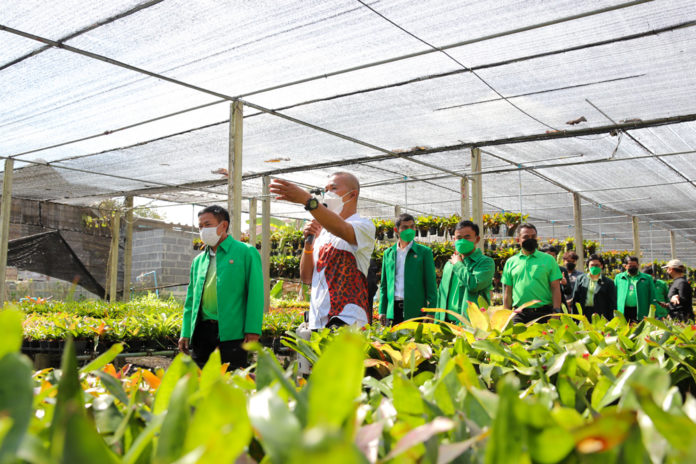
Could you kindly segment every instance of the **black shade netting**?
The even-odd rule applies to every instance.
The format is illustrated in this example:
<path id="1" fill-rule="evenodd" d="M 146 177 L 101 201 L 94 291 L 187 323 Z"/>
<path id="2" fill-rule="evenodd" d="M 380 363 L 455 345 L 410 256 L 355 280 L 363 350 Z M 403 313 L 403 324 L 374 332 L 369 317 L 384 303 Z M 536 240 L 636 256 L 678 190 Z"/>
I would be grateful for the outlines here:
<path id="1" fill-rule="evenodd" d="M 76 283 L 90 292 L 104 298 L 105 292 L 103 286 L 99 284 L 70 246 L 61 235 L 60 231 L 51 231 L 8 241 L 8 265 L 24 270 L 35 272 L 59 279 Z"/>

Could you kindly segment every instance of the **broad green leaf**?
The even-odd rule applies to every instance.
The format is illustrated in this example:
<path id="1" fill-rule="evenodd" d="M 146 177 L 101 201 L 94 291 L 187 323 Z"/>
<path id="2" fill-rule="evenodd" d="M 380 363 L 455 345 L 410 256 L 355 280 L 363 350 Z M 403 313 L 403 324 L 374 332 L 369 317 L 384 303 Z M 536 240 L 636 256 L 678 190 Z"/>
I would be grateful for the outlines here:
<path id="1" fill-rule="evenodd" d="M 294 447 L 299 446 L 302 434 L 300 421 L 290 410 L 287 403 L 280 398 L 277 391 L 279 386 L 267 387 L 251 396 L 248 403 L 249 418 L 259 437 L 264 446 L 265 450 L 272 462 L 287 462 Z"/>
<path id="2" fill-rule="evenodd" d="M 133 464 L 141 462 L 141 457 L 145 451 L 150 448 L 154 440 L 154 439 L 161 429 L 165 416 L 166 415 L 154 416 L 147 426 L 137 437 L 123 458 L 122 463 L 125 464 Z"/>
<path id="3" fill-rule="evenodd" d="M 110 374 L 102 371 L 93 372 L 100 380 L 109 393 L 124 404 L 128 404 L 129 402 L 128 397 L 126 393 L 123 388 L 121 381 L 117 379 Z"/>
<path id="4" fill-rule="evenodd" d="M 650 390 L 644 386 L 636 385 L 636 391 L 642 410 L 649 416 L 655 427 L 671 446 L 685 454 L 693 461 L 696 457 L 696 423 L 692 422 L 686 415 L 674 415 L 662 410 L 654 401 Z"/>
<path id="5" fill-rule="evenodd" d="M 434 420 L 421 426 L 415 428 L 402 437 L 397 444 L 384 459 L 386 461 L 392 459 L 418 444 L 421 444 L 437 434 L 451 430 L 455 426 L 455 422 L 449 418 L 437 417 Z"/>
<path id="6" fill-rule="evenodd" d="M 532 459 L 536 462 L 544 464 L 550 464 L 562 461 L 574 448 L 575 442 L 571 433 L 558 426 L 548 425 L 542 429 L 536 429 L 530 431 L 529 442 L 529 448 Z"/>
<path id="7" fill-rule="evenodd" d="M 105 366 L 110 363 L 115 359 L 117 355 L 123 351 L 123 343 L 116 343 L 111 346 L 108 350 L 92 361 L 80 369 L 80 374 L 89 373 L 101 369 Z"/>
<path id="8" fill-rule="evenodd" d="M 351 332 L 345 332 L 336 338 L 329 344 L 319 360 L 314 366 L 308 382 L 309 395 L 307 427 L 318 425 L 339 427 L 355 409 L 355 399 L 361 394 L 361 386 L 364 369 L 363 363 L 365 339 L 361 336 Z"/>
<path id="9" fill-rule="evenodd" d="M 103 464 L 117 463 L 118 459 L 108 447 L 95 428 L 93 424 L 88 421 L 83 411 L 70 411 L 66 424 L 65 441 L 62 456 L 62 462 L 67 463 L 105 463 Z"/>
<path id="10" fill-rule="evenodd" d="M 501 332 L 505 331 L 506 328 L 510 322 L 511 322 L 515 315 L 514 311 L 505 309 L 500 309 L 493 311 L 490 315 L 490 320 L 491 328 Z"/>
<path id="11" fill-rule="evenodd" d="M 157 415 L 165 411 L 169 406 L 171 396 L 178 382 L 184 375 L 189 374 L 195 375 L 196 369 L 191 358 L 183 354 L 178 354 L 169 367 L 157 391 L 152 410 L 153 414 Z"/>
<path id="12" fill-rule="evenodd" d="M 483 297 L 484 296 L 479 295 L 477 302 L 478 307 L 483 309 L 484 311 L 488 309 L 489 305 L 488 301 Z"/>
<path id="13" fill-rule="evenodd" d="M 400 416 L 405 415 L 421 416 L 425 411 L 425 407 L 422 396 L 419 389 L 409 380 L 399 373 L 396 373 L 393 379 L 393 398 L 394 406 Z"/>
<path id="14" fill-rule="evenodd" d="M 49 445 L 50 451 L 55 459 L 63 455 L 63 449 L 67 427 L 67 423 L 71 416 L 75 414 L 82 413 L 83 409 L 82 391 L 78 376 L 78 372 L 76 356 L 72 337 L 67 342 L 63 354 L 61 366 L 61 376 L 59 381 L 53 418 L 50 428 L 50 432 L 51 440 Z"/>
<path id="15" fill-rule="evenodd" d="M 185 446 L 185 451 L 190 452 L 199 447 L 203 447 L 204 450 L 200 458 L 202 462 L 233 462 L 249 443 L 252 435 L 251 425 L 247 416 L 246 397 L 242 391 L 227 384 L 221 379 L 207 388 L 207 393 L 203 400 L 198 404 L 187 434 Z"/>
<path id="16" fill-rule="evenodd" d="M 11 352 L 4 355 L 0 360 L 0 412 L 0 417 L 8 421 L 4 424 L 7 428 L 4 432 L 4 437 L 0 438 L 0 463 L 16 454 L 24 437 L 33 414 L 33 393 L 32 368 L 26 357 L 16 352 Z"/>
<path id="17" fill-rule="evenodd" d="M 220 354 L 219 350 L 217 349 L 211 353 L 209 358 L 202 370 L 201 373 L 199 385 L 199 390 L 205 395 L 211 386 L 219 380 L 223 378 Z"/>
<path id="18" fill-rule="evenodd" d="M 195 381 L 189 376 L 183 376 L 177 382 L 171 394 L 167 412 L 163 422 L 155 451 L 153 464 L 169 464 L 181 457 L 183 453 L 190 421 L 189 388 L 189 382 Z"/>
<path id="19" fill-rule="evenodd" d="M 515 412 L 517 403 L 521 401 L 518 397 L 519 380 L 513 376 L 505 376 L 498 384 L 497 388 L 500 398 L 496 416 L 492 424 L 490 437 L 486 447 L 485 462 L 489 464 L 515 464 L 530 460 L 524 451 L 524 425 L 518 422 Z"/>
<path id="20" fill-rule="evenodd" d="M 0 359 L 7 354 L 19 352 L 21 348 L 23 336 L 22 322 L 24 318 L 22 313 L 15 310 L 9 309 L 7 310 L 0 310 Z"/>
<path id="21" fill-rule="evenodd" d="M 457 377 L 462 384 L 469 388 L 473 387 L 480 388 L 482 387 L 479 377 L 467 355 L 458 355 L 453 358 L 458 368 Z"/>

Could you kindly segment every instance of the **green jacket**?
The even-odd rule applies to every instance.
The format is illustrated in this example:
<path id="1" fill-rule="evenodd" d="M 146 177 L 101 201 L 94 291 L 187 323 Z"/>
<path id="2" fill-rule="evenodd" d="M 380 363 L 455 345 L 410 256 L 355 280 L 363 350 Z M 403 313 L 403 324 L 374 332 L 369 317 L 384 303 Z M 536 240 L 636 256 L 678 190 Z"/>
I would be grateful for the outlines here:
<path id="1" fill-rule="evenodd" d="M 247 333 L 261 334 L 264 306 L 263 276 L 260 256 L 256 248 L 236 240 L 229 236 L 218 246 L 216 255 L 218 316 L 220 341 L 239 340 Z M 209 254 L 207 249 L 195 257 L 191 265 L 190 278 L 184 308 L 181 337 L 192 338 L 201 305 L 204 284 L 209 264 Z"/>
<path id="2" fill-rule="evenodd" d="M 495 269 L 495 264 L 493 259 L 483 254 L 480 249 L 476 249 L 470 256 L 455 264 L 447 262 L 443 270 L 443 274 L 438 291 L 437 308 L 449 309 L 468 317 L 468 302 L 478 303 L 479 297 L 483 297 L 490 304 L 490 292 Z M 458 308 L 447 308 L 451 286 L 453 291 L 459 293 L 454 296 L 458 303 Z M 445 313 L 438 313 L 437 320 L 445 320 Z M 456 280 L 457 285 L 452 288 L 452 279 Z"/>
<path id="3" fill-rule="evenodd" d="M 432 250 L 428 247 L 414 242 L 406 257 L 404 273 L 404 320 L 427 315 L 421 312 L 421 308 L 434 306 L 437 298 L 437 289 L 435 268 Z M 382 263 L 380 291 L 380 302 L 379 313 L 384 314 L 391 320 L 394 314 L 394 281 L 398 243 L 384 251 Z"/>
<path id="4" fill-rule="evenodd" d="M 637 293 L 637 318 L 639 321 L 649 315 L 650 305 L 655 303 L 655 287 L 653 277 L 647 274 L 639 272 L 638 274 L 639 278 L 636 289 Z M 624 312 L 625 303 L 629 288 L 628 272 L 624 272 L 619 274 L 615 277 L 615 281 L 617 294 L 617 310 L 623 314 Z"/>

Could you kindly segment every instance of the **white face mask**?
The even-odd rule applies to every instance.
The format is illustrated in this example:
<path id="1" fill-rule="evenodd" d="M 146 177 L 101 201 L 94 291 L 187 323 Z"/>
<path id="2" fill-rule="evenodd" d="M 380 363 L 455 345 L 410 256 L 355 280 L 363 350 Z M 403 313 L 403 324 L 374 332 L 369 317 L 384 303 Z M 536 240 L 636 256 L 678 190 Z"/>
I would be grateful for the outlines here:
<path id="1" fill-rule="evenodd" d="M 323 200 L 328 210 L 340 215 L 343 209 L 344 204 L 343 199 L 347 194 L 348 196 L 352 191 L 347 193 L 342 196 L 338 196 L 337 194 L 331 191 L 324 192 Z"/>
<path id="2" fill-rule="evenodd" d="M 206 245 L 212 247 L 217 245 L 220 239 L 221 235 L 217 233 L 217 227 L 208 227 L 202 228 L 199 232 L 201 241 Z"/>

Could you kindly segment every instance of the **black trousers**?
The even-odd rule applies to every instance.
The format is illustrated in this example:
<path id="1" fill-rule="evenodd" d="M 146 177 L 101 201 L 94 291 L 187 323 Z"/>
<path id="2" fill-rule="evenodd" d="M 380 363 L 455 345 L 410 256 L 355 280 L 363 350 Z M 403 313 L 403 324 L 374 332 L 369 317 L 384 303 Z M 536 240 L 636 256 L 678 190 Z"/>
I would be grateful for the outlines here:
<path id="1" fill-rule="evenodd" d="M 404 321 L 404 300 L 394 300 L 394 310 L 392 319 L 388 319 L 388 325 L 391 326 L 396 325 Z"/>
<path id="2" fill-rule="evenodd" d="M 637 307 L 634 307 L 624 306 L 624 313 L 623 311 L 624 316 L 628 323 L 629 322 L 637 322 Z"/>
<path id="3" fill-rule="evenodd" d="M 243 339 L 224 341 L 219 341 L 219 329 L 217 321 L 207 320 L 199 320 L 195 328 L 193 336 L 191 341 L 192 357 L 199 367 L 203 368 L 209 358 L 211 353 L 217 348 L 219 349 L 222 363 L 229 363 L 228 370 L 234 370 L 238 368 L 244 368 L 248 366 L 248 352 L 242 348 Z"/>
<path id="4" fill-rule="evenodd" d="M 527 308 L 516 314 L 513 318 L 512 323 L 527 323 L 535 320 L 541 318 L 537 322 L 541 323 L 545 323 L 550 319 L 550 315 L 553 314 L 553 308 L 550 306 L 543 306 L 545 307 L 531 308 Z"/>

